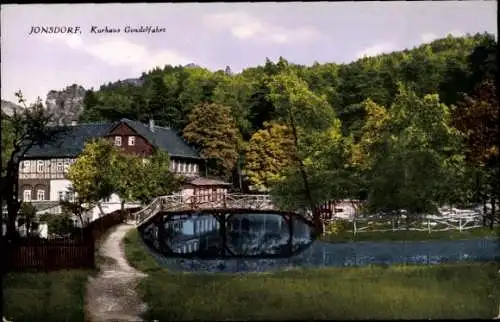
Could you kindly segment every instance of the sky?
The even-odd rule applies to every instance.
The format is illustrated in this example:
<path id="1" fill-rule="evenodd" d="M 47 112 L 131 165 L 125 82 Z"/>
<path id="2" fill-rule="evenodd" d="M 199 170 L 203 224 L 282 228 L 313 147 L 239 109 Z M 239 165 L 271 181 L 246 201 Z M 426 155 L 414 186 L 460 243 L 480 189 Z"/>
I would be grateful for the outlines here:
<path id="1" fill-rule="evenodd" d="M 441 1 L 403 2 L 309 2 L 267 3 L 99 4 L 65 4 L 1 5 L 1 98 L 17 103 L 14 93 L 21 89 L 28 102 L 33 102 L 39 95 L 44 101 L 48 90 L 61 90 L 74 83 L 90 88 L 121 79 L 135 78 L 156 66 L 187 64 L 194 63 L 214 71 L 230 66 L 234 73 L 248 67 L 262 65 L 267 57 L 275 61 L 281 56 L 294 63 L 308 65 L 327 62 L 346 63 L 361 57 L 410 48 L 451 34 L 456 36 L 485 31 L 497 36 L 497 1 Z M 51 34 L 43 33 L 30 33 L 33 27 L 80 27 L 80 32 Z M 163 29 L 162 33 L 125 33 L 127 26 L 138 30 L 140 26 Z M 96 33 L 91 31 L 101 29 L 121 29 L 115 33 Z"/>

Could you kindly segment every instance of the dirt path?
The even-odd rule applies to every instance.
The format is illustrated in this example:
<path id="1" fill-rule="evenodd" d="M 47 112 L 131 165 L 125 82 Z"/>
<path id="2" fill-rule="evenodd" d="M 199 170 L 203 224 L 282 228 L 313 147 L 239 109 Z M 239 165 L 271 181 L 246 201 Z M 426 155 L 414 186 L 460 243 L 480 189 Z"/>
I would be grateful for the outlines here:
<path id="1" fill-rule="evenodd" d="M 129 230 L 135 227 L 129 224 L 121 224 L 113 230 L 102 244 L 99 250 L 99 254 L 106 259 L 100 266 L 100 273 L 95 277 L 91 277 L 87 285 L 86 300 L 86 304 L 87 320 L 94 322 L 123 321 L 143 321 L 139 316 L 146 310 L 146 305 L 142 302 L 135 290 L 138 280 L 146 275 L 136 270 L 128 264 L 125 258 L 122 242 L 125 235 Z"/>

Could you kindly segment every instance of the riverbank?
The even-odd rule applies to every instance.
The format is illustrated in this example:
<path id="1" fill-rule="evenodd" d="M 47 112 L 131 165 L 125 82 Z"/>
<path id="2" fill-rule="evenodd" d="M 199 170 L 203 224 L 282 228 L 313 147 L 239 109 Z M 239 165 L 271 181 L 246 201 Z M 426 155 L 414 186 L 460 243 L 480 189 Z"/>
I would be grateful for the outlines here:
<path id="1" fill-rule="evenodd" d="M 345 231 L 335 234 L 327 235 L 321 238 L 322 241 L 334 243 L 365 241 L 371 241 L 375 242 L 382 241 L 416 241 L 439 240 L 463 240 L 475 238 L 490 237 L 496 237 L 500 236 L 500 226 L 493 230 L 487 228 L 475 228 L 461 231 L 457 230 L 439 231 L 431 231 L 431 233 L 424 231 L 416 231 L 408 230 L 377 232 L 374 231 L 360 232 L 354 235 L 352 231 Z"/>
<path id="2" fill-rule="evenodd" d="M 440 319 L 491 318 L 497 315 L 500 298 L 500 280 L 497 265 L 492 263 L 476 263 L 427 266 L 393 266 L 389 267 L 373 266 L 366 267 L 302 269 L 269 273 L 235 274 L 207 274 L 175 273 L 161 267 L 142 245 L 137 231 L 131 230 L 124 239 L 126 257 L 131 265 L 149 275 L 140 282 L 139 292 L 149 308 L 145 320 L 184 320 L 203 319 L 212 320 L 337 319 Z"/>

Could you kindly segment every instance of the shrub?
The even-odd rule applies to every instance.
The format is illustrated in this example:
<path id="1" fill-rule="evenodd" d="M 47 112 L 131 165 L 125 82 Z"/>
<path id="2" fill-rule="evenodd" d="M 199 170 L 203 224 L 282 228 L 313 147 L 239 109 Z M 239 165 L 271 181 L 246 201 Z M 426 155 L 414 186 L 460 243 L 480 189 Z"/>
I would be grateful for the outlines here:
<path id="1" fill-rule="evenodd" d="M 349 228 L 350 224 L 348 221 L 344 220 L 334 220 L 326 225 L 325 230 L 325 235 L 334 235 L 347 231 Z"/>

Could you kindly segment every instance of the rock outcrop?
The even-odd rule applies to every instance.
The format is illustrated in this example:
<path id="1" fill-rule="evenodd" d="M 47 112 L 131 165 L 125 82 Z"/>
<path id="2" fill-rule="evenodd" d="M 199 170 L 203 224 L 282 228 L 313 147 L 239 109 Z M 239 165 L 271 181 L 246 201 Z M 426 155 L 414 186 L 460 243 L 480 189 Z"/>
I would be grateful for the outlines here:
<path id="1" fill-rule="evenodd" d="M 47 94 L 46 103 L 47 110 L 53 115 L 53 123 L 62 125 L 63 124 L 67 125 L 78 121 L 83 111 L 84 105 L 83 103 L 86 91 L 82 86 L 75 84 L 67 87 L 61 91 L 52 90 Z"/>

